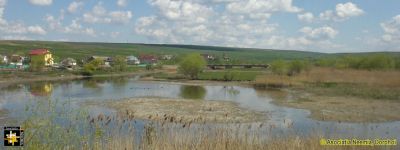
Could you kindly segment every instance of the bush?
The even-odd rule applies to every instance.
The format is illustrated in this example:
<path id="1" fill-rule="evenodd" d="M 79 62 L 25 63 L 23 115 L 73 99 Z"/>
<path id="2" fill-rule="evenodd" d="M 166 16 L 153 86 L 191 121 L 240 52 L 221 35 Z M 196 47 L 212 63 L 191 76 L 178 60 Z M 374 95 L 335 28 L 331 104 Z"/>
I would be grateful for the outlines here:
<path id="1" fill-rule="evenodd" d="M 274 61 L 271 65 L 271 70 L 274 74 L 281 75 L 287 74 L 288 70 L 288 67 L 286 62 L 282 60 L 276 60 L 278 61 Z"/>
<path id="2" fill-rule="evenodd" d="M 92 76 L 95 70 L 96 70 L 93 64 L 88 63 L 87 65 L 86 63 L 83 67 L 82 75 L 88 76 Z"/>
<path id="3" fill-rule="evenodd" d="M 307 61 L 295 60 L 290 62 L 286 62 L 281 60 L 280 60 L 273 62 L 271 65 L 271 70 L 274 74 L 281 75 L 285 75 L 285 74 L 290 76 L 299 74 L 304 71 L 308 72 L 311 68 L 311 63 Z"/>
<path id="4" fill-rule="evenodd" d="M 88 76 L 92 76 L 96 70 L 97 71 L 100 68 L 103 63 L 103 60 L 98 59 L 94 59 L 96 60 L 93 60 L 83 66 L 82 76 L 83 75 Z"/>
<path id="5" fill-rule="evenodd" d="M 115 56 L 113 59 L 113 61 L 112 66 L 114 71 L 126 71 L 127 69 L 127 62 L 125 57 L 121 56 Z"/>
<path id="6" fill-rule="evenodd" d="M 192 79 L 197 79 L 199 74 L 200 73 L 205 69 L 206 65 L 206 61 L 199 55 L 201 54 L 193 53 L 195 54 L 190 54 L 183 59 L 182 62 L 180 62 L 178 69 L 178 71 L 182 73 L 186 76 Z"/>
<path id="7" fill-rule="evenodd" d="M 349 68 L 354 69 L 377 70 L 387 70 L 394 69 L 398 66 L 396 60 L 392 57 L 387 55 L 381 54 L 374 54 L 376 55 L 358 56 L 347 56 L 336 58 L 326 58 L 318 60 L 316 63 L 317 66 L 329 67 L 333 67 L 341 69 L 345 69 Z"/>
<path id="8" fill-rule="evenodd" d="M 30 71 L 42 71 L 45 67 L 45 61 L 40 59 L 41 58 L 32 58 L 30 64 Z"/>

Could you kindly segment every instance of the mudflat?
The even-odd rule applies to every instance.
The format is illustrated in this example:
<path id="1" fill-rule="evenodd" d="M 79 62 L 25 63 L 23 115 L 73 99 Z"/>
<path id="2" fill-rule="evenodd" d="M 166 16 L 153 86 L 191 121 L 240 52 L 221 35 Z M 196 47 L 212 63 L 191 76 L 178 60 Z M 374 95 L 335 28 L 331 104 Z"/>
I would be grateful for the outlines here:
<path id="1" fill-rule="evenodd" d="M 130 117 L 158 121 L 163 121 L 185 123 L 189 122 L 206 123 L 239 123 L 258 122 L 267 120 L 267 113 L 255 111 L 239 107 L 238 105 L 232 102 L 199 100 L 183 99 L 152 98 L 134 98 L 109 102 L 104 102 L 102 105 L 116 110 L 120 114 L 127 115 Z M 94 103 L 89 103 L 96 105 L 95 101 Z"/>

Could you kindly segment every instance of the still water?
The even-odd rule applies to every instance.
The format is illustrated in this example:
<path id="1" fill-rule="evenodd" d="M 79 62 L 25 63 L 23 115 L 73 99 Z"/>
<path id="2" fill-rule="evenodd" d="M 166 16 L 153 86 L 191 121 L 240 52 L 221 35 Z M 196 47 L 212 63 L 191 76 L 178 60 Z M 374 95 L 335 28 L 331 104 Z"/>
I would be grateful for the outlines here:
<path id="1" fill-rule="evenodd" d="M 18 125 L 18 121 L 25 117 L 23 111 L 26 107 L 26 105 L 43 101 L 48 101 L 60 103 L 67 102 L 71 103 L 75 107 L 86 107 L 82 102 L 89 101 L 96 101 L 100 102 L 107 101 L 117 101 L 125 98 L 148 97 L 176 98 L 206 100 L 229 101 L 237 103 L 240 107 L 257 111 L 266 112 L 268 119 L 264 124 L 269 125 L 273 124 L 276 128 L 275 134 L 294 133 L 301 135 L 305 135 L 317 132 L 319 134 L 332 137 L 350 138 L 354 137 L 363 138 L 399 138 L 400 132 L 400 121 L 376 123 L 360 123 L 325 121 L 320 121 L 309 118 L 310 114 L 309 110 L 298 109 L 287 107 L 279 106 L 272 103 L 273 99 L 268 90 L 257 90 L 252 87 L 242 86 L 211 85 L 201 86 L 186 85 L 177 83 L 156 82 L 146 81 L 138 81 L 136 77 L 122 77 L 117 78 L 96 78 L 77 80 L 27 83 L 8 86 L 0 88 L 0 109 L 2 113 L 0 120 L 0 126 L 9 125 L 8 120 L 15 120 Z M 92 114 L 105 113 L 113 113 L 114 111 L 106 108 L 98 107 L 87 107 L 88 111 Z"/>

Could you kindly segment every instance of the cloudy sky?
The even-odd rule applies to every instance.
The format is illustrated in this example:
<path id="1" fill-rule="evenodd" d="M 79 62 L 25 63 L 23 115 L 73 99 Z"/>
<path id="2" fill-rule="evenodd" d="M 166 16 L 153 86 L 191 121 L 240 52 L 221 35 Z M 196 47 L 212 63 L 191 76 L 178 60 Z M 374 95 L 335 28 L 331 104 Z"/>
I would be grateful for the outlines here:
<path id="1" fill-rule="evenodd" d="M 276 49 L 288 49 L 324 52 L 350 52 L 373 51 L 400 51 L 400 0 L 356 0 L 352 1 L 334 0 L 105 0 L 101 1 L 95 0 L 0 0 L 0 39 L 9 40 L 30 40 L 114 42 L 186 44 L 245 47 Z"/>

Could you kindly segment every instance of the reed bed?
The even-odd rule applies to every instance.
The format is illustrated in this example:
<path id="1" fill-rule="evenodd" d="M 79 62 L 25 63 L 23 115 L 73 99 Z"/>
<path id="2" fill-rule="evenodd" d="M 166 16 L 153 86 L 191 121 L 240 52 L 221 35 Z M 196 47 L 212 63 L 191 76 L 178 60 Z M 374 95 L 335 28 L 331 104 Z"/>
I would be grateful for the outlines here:
<path id="1" fill-rule="evenodd" d="M 169 115 L 165 115 L 163 121 L 155 121 L 144 120 L 136 118 L 134 114 L 128 111 L 124 114 L 119 113 L 115 114 L 103 114 L 89 115 L 87 111 L 79 109 L 70 109 L 68 105 L 56 106 L 58 104 L 42 102 L 34 106 L 27 106 L 26 111 L 29 116 L 24 120 L 22 125 L 25 129 L 25 146 L 18 149 L 38 149 L 42 150 L 63 149 L 107 150 L 111 149 L 115 150 L 132 149 L 160 149 L 167 150 L 172 149 L 176 150 L 185 149 L 207 149 L 230 150 L 255 149 L 282 149 L 286 150 L 297 149 L 303 150 L 326 149 L 394 149 L 399 147 L 393 147 L 341 146 L 321 146 L 319 142 L 321 137 L 318 133 L 307 135 L 299 135 L 294 133 L 286 135 L 269 132 L 276 127 L 272 124 L 261 123 L 243 124 L 216 124 L 185 122 L 178 122 L 171 120 Z M 290 128 L 291 124 L 286 127 Z"/>
<path id="2" fill-rule="evenodd" d="M 351 96 L 369 99 L 375 99 L 400 100 L 400 71 L 388 70 L 390 71 L 370 71 L 366 70 L 344 69 L 326 68 L 316 67 L 307 72 L 303 72 L 298 75 L 292 76 L 268 74 L 258 76 L 254 83 L 255 87 L 270 87 L 274 88 L 291 87 L 303 90 L 320 95 L 337 96 Z"/>

